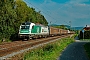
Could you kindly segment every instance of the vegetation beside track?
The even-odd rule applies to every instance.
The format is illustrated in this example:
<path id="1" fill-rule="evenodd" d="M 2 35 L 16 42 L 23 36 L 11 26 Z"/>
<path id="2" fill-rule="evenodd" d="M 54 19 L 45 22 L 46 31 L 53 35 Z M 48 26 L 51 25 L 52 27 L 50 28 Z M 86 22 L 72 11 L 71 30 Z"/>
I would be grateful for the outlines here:
<path id="1" fill-rule="evenodd" d="M 21 23 L 25 22 L 29 22 L 38 23 L 45 25 L 48 25 L 48 23 L 44 16 L 40 13 L 40 11 L 37 12 L 35 9 L 28 6 L 27 5 L 23 0 L 0 0 L 0 42 L 7 42 L 9 40 L 14 41 L 12 40 L 17 40 L 18 36 L 19 26 L 20 28 Z"/>
<path id="2" fill-rule="evenodd" d="M 24 60 L 56 60 L 60 55 L 60 54 L 69 44 L 74 42 L 74 35 L 73 37 L 69 38 L 71 37 L 61 39 L 61 40 L 55 42 L 42 47 L 35 50 L 29 52 L 25 54 L 25 55 L 23 59 Z"/>
<path id="3" fill-rule="evenodd" d="M 84 45 L 85 49 L 85 50 L 90 60 L 90 43 L 87 43 Z"/>

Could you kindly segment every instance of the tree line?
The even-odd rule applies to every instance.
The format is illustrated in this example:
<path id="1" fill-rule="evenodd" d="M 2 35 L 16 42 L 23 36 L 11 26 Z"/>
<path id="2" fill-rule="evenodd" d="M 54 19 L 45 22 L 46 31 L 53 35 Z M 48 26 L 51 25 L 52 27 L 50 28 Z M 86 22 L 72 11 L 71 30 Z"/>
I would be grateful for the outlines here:
<path id="1" fill-rule="evenodd" d="M 48 25 L 48 23 L 44 16 L 39 12 L 41 11 L 37 12 L 36 13 L 35 9 L 28 6 L 27 5 L 24 1 L 20 0 L 0 0 L 0 40 L 5 40 L 10 39 L 11 40 L 16 39 L 18 35 L 19 27 L 21 24 L 21 23 L 25 22 L 29 22 L 38 23 L 45 25 Z"/>

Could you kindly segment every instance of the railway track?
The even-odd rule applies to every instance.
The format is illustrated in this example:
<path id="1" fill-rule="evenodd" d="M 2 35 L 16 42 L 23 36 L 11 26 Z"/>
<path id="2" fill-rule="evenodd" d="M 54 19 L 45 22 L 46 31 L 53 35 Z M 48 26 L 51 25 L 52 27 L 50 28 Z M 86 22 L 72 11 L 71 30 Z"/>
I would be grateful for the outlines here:
<path id="1" fill-rule="evenodd" d="M 59 38 L 63 38 L 68 36 L 70 35 L 61 35 L 63 36 L 58 36 L 46 38 L 36 39 L 36 40 L 22 41 L 15 41 L 10 43 L 0 44 L 0 57 L 2 57 L 12 53 L 15 52 L 26 49 L 32 47 L 36 46 L 36 45 L 44 43 L 55 40 L 55 39 Z"/>

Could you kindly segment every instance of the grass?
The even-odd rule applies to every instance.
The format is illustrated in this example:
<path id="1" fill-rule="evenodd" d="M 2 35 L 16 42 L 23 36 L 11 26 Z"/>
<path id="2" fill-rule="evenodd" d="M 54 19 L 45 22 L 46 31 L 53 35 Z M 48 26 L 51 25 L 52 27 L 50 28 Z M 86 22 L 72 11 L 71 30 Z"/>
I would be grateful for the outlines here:
<path id="1" fill-rule="evenodd" d="M 79 39 L 82 40 L 90 40 L 90 39 Z"/>
<path id="2" fill-rule="evenodd" d="M 90 43 L 87 43 L 84 45 L 85 49 L 85 50 L 90 60 Z"/>
<path id="3" fill-rule="evenodd" d="M 60 55 L 60 54 L 69 44 L 74 42 L 74 38 L 72 37 L 73 38 L 67 37 L 69 38 L 64 38 L 58 41 L 47 45 L 42 47 L 29 52 L 25 54 L 24 58 L 22 59 L 25 60 L 56 60 Z"/>
<path id="4" fill-rule="evenodd" d="M 12 42 L 12 41 L 8 39 L 4 41 L 0 40 L 0 44 L 2 44 L 4 42 Z"/>

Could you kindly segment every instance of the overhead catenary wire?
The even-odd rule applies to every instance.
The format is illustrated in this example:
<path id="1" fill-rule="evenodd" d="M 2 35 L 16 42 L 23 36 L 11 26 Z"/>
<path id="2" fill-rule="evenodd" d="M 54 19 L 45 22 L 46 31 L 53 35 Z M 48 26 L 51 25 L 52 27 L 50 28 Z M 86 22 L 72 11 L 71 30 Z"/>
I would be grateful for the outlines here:
<path id="1" fill-rule="evenodd" d="M 66 21 L 63 22 L 67 23 L 71 28 L 71 21 L 66 22 Z M 47 13 L 53 14 L 49 11 L 51 10 L 49 9 L 44 5 L 44 7 L 48 10 L 50 10 L 46 12 L 49 12 Z M 52 12 L 56 15 L 58 15 L 58 12 L 56 11 L 54 12 Z M 58 18 L 60 18 L 59 16 Z M 42 3 L 42 5 L 43 5 L 43 4 Z M 50 22 L 51 24 L 51 21 Z"/>
<path id="2" fill-rule="evenodd" d="M 46 12 L 42 11 L 37 7 L 36 6 L 26 0 L 23 0 L 29 4 L 32 5 L 32 7 L 36 8 L 38 10 L 45 14 L 51 18 L 55 20 L 58 20 L 50 15 L 48 13 L 52 14 L 49 11 L 46 10 Z M 46 13 L 47 12 L 47 13 Z"/>
<path id="3" fill-rule="evenodd" d="M 36 8 L 38 10 L 45 14 L 50 18 L 55 20 L 59 20 L 51 16 L 53 14 L 50 11 L 48 11 L 49 9 L 45 6 L 44 7 L 47 8 L 46 12 L 42 11 L 37 7 L 31 3 L 26 0 L 23 0 L 26 1 L 28 4 L 32 5 L 32 7 Z M 66 21 L 64 21 L 66 23 L 71 26 L 70 21 L 69 22 L 68 24 Z M 56 10 L 56 12 L 53 12 L 54 14 L 58 15 Z M 51 22 L 53 22 L 53 21 L 48 22 L 51 24 Z M 42 4 L 43 5 L 43 4 Z M 46 13 L 47 12 L 47 13 Z M 49 14 L 50 14 L 50 15 Z"/>

